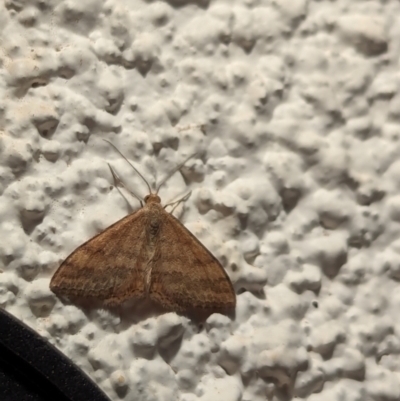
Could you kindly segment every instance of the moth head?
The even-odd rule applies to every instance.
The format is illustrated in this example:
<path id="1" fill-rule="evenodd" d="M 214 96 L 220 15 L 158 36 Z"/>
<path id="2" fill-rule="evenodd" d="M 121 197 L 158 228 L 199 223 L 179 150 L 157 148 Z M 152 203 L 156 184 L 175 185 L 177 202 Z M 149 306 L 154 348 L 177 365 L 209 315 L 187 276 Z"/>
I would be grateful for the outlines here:
<path id="1" fill-rule="evenodd" d="M 156 194 L 150 193 L 149 195 L 145 196 L 144 201 L 146 204 L 155 203 L 161 203 L 161 201 L 160 197 Z"/>

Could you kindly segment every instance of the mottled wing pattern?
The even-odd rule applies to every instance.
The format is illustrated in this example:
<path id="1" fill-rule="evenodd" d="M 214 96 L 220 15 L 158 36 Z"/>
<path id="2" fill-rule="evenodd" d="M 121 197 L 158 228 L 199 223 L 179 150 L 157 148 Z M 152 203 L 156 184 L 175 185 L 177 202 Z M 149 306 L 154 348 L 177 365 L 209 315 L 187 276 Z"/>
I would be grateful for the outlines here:
<path id="1" fill-rule="evenodd" d="M 234 308 L 236 304 L 236 296 L 230 280 L 224 269 L 213 255 L 176 219 L 171 215 L 164 211 L 160 228 L 156 253 L 151 262 L 151 282 L 149 292 L 149 297 L 169 310 L 181 312 L 192 310 L 226 311 Z"/>
<path id="2" fill-rule="evenodd" d="M 49 288 L 57 295 L 97 300 L 109 306 L 115 306 L 128 299 L 145 296 L 143 273 L 147 258 L 146 249 L 146 208 L 142 208 L 120 220 L 76 249 L 61 265 L 52 278 Z"/>

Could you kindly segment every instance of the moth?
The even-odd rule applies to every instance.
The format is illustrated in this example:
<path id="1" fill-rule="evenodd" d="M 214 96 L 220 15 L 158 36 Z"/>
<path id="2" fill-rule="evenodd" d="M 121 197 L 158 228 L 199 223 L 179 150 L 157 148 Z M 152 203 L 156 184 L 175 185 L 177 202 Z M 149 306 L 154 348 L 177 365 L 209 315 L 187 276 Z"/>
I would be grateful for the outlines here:
<path id="1" fill-rule="evenodd" d="M 121 305 L 126 301 L 146 298 L 158 304 L 166 310 L 184 313 L 193 310 L 213 312 L 224 312 L 234 309 L 236 304 L 236 295 L 229 277 L 219 262 L 179 220 L 165 210 L 158 195 L 161 186 L 174 174 L 181 169 L 188 159 L 172 170 L 153 192 L 149 184 L 140 173 L 111 142 L 105 141 L 112 145 L 131 166 L 147 185 L 149 193 L 143 200 L 125 187 L 109 164 L 116 185 L 122 186 L 141 201 L 141 208 L 118 221 L 74 250 L 62 263 L 51 279 L 50 288 L 57 296 L 97 301 L 105 306 L 114 307 Z M 173 204 L 178 204 L 188 198 L 186 196 Z"/>

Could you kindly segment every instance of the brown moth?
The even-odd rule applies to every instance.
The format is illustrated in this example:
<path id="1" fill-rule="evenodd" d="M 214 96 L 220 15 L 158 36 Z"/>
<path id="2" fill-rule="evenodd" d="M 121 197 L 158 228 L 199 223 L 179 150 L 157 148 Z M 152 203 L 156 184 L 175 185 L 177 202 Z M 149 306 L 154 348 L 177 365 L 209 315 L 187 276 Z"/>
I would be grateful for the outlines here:
<path id="1" fill-rule="evenodd" d="M 110 143 L 128 162 L 146 183 L 149 191 L 140 209 L 123 218 L 80 246 L 67 257 L 55 273 L 50 282 L 50 288 L 56 295 L 98 301 L 105 306 L 116 307 L 129 300 L 146 298 L 157 303 L 165 309 L 182 313 L 193 310 L 226 312 L 235 308 L 236 298 L 232 284 L 225 270 L 214 256 L 170 213 L 162 207 L 158 191 L 168 178 L 181 168 L 186 161 L 170 172 L 153 193 L 147 182 L 131 163 Z M 115 182 L 125 187 L 110 166 Z M 173 203 L 178 204 L 189 196 Z"/>

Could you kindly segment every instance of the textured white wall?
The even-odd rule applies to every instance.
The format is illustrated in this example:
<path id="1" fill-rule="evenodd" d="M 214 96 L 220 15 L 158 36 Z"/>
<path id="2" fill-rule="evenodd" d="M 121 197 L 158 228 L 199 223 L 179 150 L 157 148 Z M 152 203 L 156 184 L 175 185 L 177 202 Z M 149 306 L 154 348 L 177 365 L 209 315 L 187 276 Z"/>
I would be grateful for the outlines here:
<path id="1" fill-rule="evenodd" d="M 0 5 L 0 120 L 1 126 L 0 149 L 0 305 L 38 331 L 86 371 L 113 400 L 254 401 L 283 399 L 284 395 L 304 400 L 400 400 L 400 288 L 400 161 L 400 74 L 400 5 L 398 1 L 310 0 L 185 1 L 71 0 L 66 1 L 6 0 Z M 213 314 L 200 331 L 190 320 L 170 313 L 140 321 L 133 316 L 122 318 L 102 310 L 84 310 L 61 302 L 49 291 L 49 280 L 61 261 L 78 245 L 139 206 L 135 200 L 126 201 L 113 186 L 107 162 L 112 163 L 128 186 L 144 196 L 148 190 L 103 138 L 113 141 L 150 181 L 160 177 L 193 151 L 199 154 L 160 191 L 164 202 L 190 189 L 194 194 L 177 213 L 183 223 L 222 261 L 238 292 L 236 320 Z"/>

